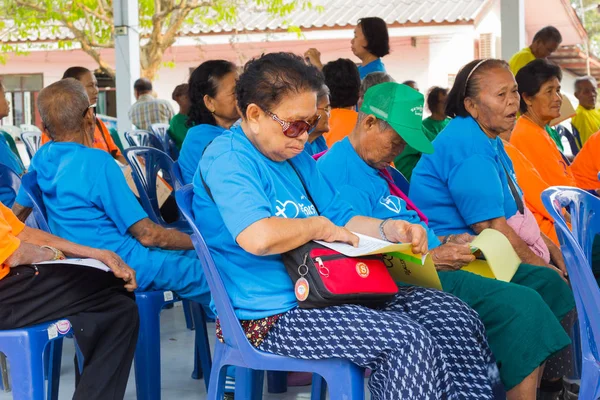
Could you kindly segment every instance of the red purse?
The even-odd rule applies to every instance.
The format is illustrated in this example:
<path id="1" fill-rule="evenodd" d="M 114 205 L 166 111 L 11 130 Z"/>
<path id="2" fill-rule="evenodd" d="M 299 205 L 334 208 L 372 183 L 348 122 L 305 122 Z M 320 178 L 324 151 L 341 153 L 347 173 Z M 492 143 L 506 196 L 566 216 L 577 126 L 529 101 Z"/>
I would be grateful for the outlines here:
<path id="1" fill-rule="evenodd" d="M 300 308 L 319 308 L 336 305 L 347 304 L 356 304 L 374 307 L 386 303 L 398 293 L 398 288 L 387 268 L 382 256 L 349 257 L 312 241 L 281 255 L 287 271 L 295 285 L 295 292 Z M 299 178 L 309 199 L 319 214 L 317 205 L 310 194 L 301 176 L 291 162 L 289 162 Z"/>

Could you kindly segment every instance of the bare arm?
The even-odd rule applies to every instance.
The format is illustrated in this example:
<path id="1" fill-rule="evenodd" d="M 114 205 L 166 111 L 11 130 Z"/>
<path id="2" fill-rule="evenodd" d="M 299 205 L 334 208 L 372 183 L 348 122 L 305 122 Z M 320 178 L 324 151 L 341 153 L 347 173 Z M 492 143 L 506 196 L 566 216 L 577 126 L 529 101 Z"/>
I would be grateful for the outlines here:
<path id="1" fill-rule="evenodd" d="M 242 231 L 236 238 L 237 243 L 246 251 L 255 255 L 262 256 L 276 254 L 281 254 L 296 248 L 312 240 L 323 240 L 329 242 L 340 241 L 354 245 L 358 245 L 358 238 L 346 229 L 335 225 L 325 217 L 316 217 L 293 219 L 270 217 L 255 222 Z"/>
<path id="2" fill-rule="evenodd" d="M 149 218 L 145 218 L 133 224 L 129 229 L 129 232 L 145 247 L 157 247 L 162 249 L 179 250 L 184 250 L 193 249 L 193 245 L 189 235 L 173 229 L 166 229 L 154 223 Z"/>
<path id="3" fill-rule="evenodd" d="M 21 222 L 25 222 L 28 217 L 31 213 L 32 212 L 32 208 L 25 207 L 15 202 L 12 207 L 12 211 L 17 217 Z"/>
<path id="4" fill-rule="evenodd" d="M 6 259 L 4 263 L 12 268 L 21 265 L 26 265 L 46 261 L 52 260 L 54 256 L 54 252 L 49 249 L 45 249 L 22 241 L 17 250 Z"/>
<path id="5" fill-rule="evenodd" d="M 402 220 L 396 220 L 390 219 L 385 222 L 383 229 L 385 236 L 390 242 L 397 243 L 411 243 L 413 247 L 412 251 L 417 254 L 426 254 L 428 250 L 428 245 L 427 232 L 421 225 L 415 224 L 411 224 Z M 383 220 L 362 216 L 355 216 L 345 225 L 349 230 L 376 238 L 382 239 L 379 228 Z"/>
<path id="6" fill-rule="evenodd" d="M 113 157 L 122 164 L 124 165 L 128 165 L 128 163 L 126 159 L 123 155 L 118 155 Z"/>
<path id="7" fill-rule="evenodd" d="M 548 236 L 541 232 L 541 236 L 548 248 L 550 253 L 551 258 L 551 262 L 561 271 L 564 276 L 568 275 L 561 250 Z"/>
<path id="8" fill-rule="evenodd" d="M 53 252 L 47 249 L 41 249 L 41 246 L 51 246 L 63 252 L 67 257 L 76 258 L 91 258 L 102 262 L 109 267 L 116 277 L 123 279 L 127 283 L 125 286 L 129 291 L 133 291 L 137 286 L 135 275 L 135 271 L 128 266 L 118 255 L 113 252 L 106 250 L 97 249 L 77 244 L 37 229 L 25 227 L 21 233 L 16 237 L 21 240 L 21 246 L 26 245 L 25 247 L 34 254 L 39 251 L 50 252 L 50 258 L 41 261 L 51 260 L 53 256 Z M 40 262 L 40 260 L 36 260 L 30 262 Z M 21 264 L 26 264 L 21 261 L 20 259 Z"/>
<path id="9" fill-rule="evenodd" d="M 492 228 L 502 233 L 506 236 L 518 255 L 524 263 L 541 266 L 547 266 L 544 260 L 531 251 L 528 246 L 508 224 L 505 217 L 501 217 L 481 222 L 472 225 L 471 228 L 478 234 L 486 228 Z"/>

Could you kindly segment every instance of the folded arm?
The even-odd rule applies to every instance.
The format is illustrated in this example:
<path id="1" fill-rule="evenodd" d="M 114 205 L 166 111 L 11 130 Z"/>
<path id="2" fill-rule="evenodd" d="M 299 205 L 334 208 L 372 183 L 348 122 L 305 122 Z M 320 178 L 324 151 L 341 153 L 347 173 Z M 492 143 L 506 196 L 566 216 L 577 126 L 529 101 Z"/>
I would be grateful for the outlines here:
<path id="1" fill-rule="evenodd" d="M 190 236 L 177 230 L 164 228 L 153 222 L 148 218 L 144 218 L 129 227 L 129 231 L 144 247 L 156 247 L 169 250 L 186 250 L 193 249 L 193 245 Z"/>

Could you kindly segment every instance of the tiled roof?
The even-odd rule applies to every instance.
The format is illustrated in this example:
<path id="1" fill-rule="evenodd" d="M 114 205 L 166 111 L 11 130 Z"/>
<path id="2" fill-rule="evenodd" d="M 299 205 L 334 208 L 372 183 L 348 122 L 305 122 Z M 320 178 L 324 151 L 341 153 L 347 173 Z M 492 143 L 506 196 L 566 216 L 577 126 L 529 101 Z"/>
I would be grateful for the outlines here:
<path id="1" fill-rule="evenodd" d="M 288 16 L 281 18 L 275 18 L 263 10 L 250 9 L 238 10 L 238 21 L 233 25 L 225 23 L 208 26 L 204 24 L 187 25 L 182 28 L 181 35 L 190 36 L 206 33 L 227 33 L 235 31 L 257 32 L 281 29 L 285 29 L 289 26 L 296 26 L 302 29 L 340 28 L 355 26 L 360 18 L 371 16 L 381 17 L 388 25 L 426 23 L 450 23 L 474 20 L 487 0 L 329 0 L 315 0 L 312 5 L 324 7 L 321 13 L 316 8 L 310 9 L 297 9 Z M 66 29 L 61 27 L 42 29 L 38 32 L 32 32 L 26 37 L 21 37 L 7 29 L 0 33 L 0 41 L 6 42 L 25 41 L 53 41 L 69 39 L 73 39 L 73 35 Z"/>

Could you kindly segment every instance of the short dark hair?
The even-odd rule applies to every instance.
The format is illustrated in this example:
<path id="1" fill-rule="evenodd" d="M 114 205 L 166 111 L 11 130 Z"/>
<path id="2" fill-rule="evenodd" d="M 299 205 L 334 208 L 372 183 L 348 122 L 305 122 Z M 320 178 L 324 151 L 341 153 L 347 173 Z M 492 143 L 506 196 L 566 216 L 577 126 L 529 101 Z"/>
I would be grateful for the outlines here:
<path id="1" fill-rule="evenodd" d="M 353 106 L 358 103 L 361 81 L 357 66 L 354 62 L 348 59 L 344 59 L 340 59 L 327 63 L 322 70 L 326 84 L 329 88 L 331 92 L 331 104 L 332 108 L 343 108 Z"/>
<path id="2" fill-rule="evenodd" d="M 358 25 L 360 25 L 367 42 L 366 50 L 370 53 L 378 57 L 383 57 L 389 54 L 390 50 L 389 41 L 389 36 L 386 24 L 384 20 L 378 17 L 368 17 L 366 18 L 362 18 L 358 20 Z"/>
<path id="3" fill-rule="evenodd" d="M 442 94 L 447 95 L 448 93 L 448 89 L 436 86 L 430 88 L 427 95 L 427 106 L 429 110 L 429 111 L 433 112 L 433 110 L 437 109 L 437 108 L 440 103 L 439 99 L 439 95 Z"/>
<path id="4" fill-rule="evenodd" d="M 307 64 L 302 57 L 291 53 L 277 52 L 262 55 L 249 61 L 244 67 L 243 72 L 240 76 L 236 86 L 236 94 L 238 106 L 244 118 L 249 104 L 255 104 L 265 110 L 270 110 L 276 107 L 286 95 L 311 91 L 317 93 L 323 84 L 323 77 L 316 67 Z"/>
<path id="5" fill-rule="evenodd" d="M 219 84 L 225 75 L 236 71 L 236 66 L 231 62 L 224 60 L 210 60 L 204 62 L 193 71 L 188 82 L 188 94 L 190 102 L 190 108 L 187 125 L 190 127 L 201 124 L 218 125 L 213 115 L 208 109 L 204 101 L 204 96 L 207 95 L 213 98 L 217 95 Z"/>
<path id="6" fill-rule="evenodd" d="M 562 73 L 560 68 L 555 64 L 544 59 L 536 59 L 520 69 L 516 76 L 516 81 L 518 85 L 518 90 L 521 97 L 520 102 L 520 112 L 524 114 L 527 110 L 527 105 L 522 95 L 535 96 L 540 90 L 542 85 L 555 77 L 560 81 L 562 80 Z"/>
<path id="7" fill-rule="evenodd" d="M 464 105 L 465 98 L 469 97 L 476 98 L 480 91 L 480 78 L 487 70 L 499 67 L 509 69 L 509 65 L 506 61 L 498 59 L 477 59 L 463 66 L 456 76 L 455 81 L 448 95 L 445 112 L 446 115 L 452 118 L 457 116 L 464 117 L 470 116 Z"/>
<path id="8" fill-rule="evenodd" d="M 188 83 L 184 83 L 176 86 L 172 93 L 172 99 L 176 102 L 177 98 L 183 95 L 188 95 L 189 87 Z"/>
<path id="9" fill-rule="evenodd" d="M 80 81 L 83 75 L 91 72 L 90 70 L 84 67 L 79 66 L 75 66 L 67 69 L 64 73 L 62 77 L 62 79 L 73 78 Z"/>
<path id="10" fill-rule="evenodd" d="M 533 42 L 537 41 L 541 41 L 545 43 L 550 42 L 555 42 L 559 44 L 562 42 L 562 36 L 558 29 L 553 26 L 547 26 L 537 31 L 533 38 Z"/>
<path id="11" fill-rule="evenodd" d="M 140 93 L 148 92 L 152 91 L 152 82 L 146 78 L 140 78 L 135 81 L 134 86 L 134 90 Z"/>

